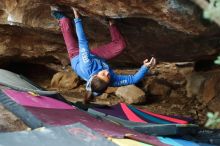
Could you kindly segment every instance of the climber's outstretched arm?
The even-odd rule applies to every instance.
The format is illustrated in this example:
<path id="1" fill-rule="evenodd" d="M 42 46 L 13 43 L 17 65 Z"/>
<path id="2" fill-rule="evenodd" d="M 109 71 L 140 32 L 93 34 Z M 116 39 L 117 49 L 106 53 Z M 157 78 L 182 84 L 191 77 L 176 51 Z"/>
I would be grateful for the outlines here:
<path id="1" fill-rule="evenodd" d="M 88 43 L 88 41 L 85 34 L 83 29 L 82 20 L 81 21 L 80 16 L 78 12 L 75 8 L 72 8 L 75 16 L 74 22 L 75 20 L 76 33 L 78 38 L 79 50 L 79 55 L 80 59 L 82 62 L 83 63 L 88 67 L 90 66 L 92 62 L 91 59 L 90 55 L 90 51 Z"/>

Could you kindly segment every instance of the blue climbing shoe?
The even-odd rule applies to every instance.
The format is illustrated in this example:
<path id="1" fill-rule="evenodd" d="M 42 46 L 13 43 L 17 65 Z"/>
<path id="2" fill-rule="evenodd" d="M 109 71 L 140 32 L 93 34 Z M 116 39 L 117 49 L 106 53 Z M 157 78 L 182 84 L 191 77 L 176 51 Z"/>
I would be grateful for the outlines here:
<path id="1" fill-rule="evenodd" d="M 55 5 L 56 6 L 50 6 L 51 12 L 51 16 L 58 20 L 62 18 L 66 17 L 62 10 L 61 11 L 60 7 Z"/>

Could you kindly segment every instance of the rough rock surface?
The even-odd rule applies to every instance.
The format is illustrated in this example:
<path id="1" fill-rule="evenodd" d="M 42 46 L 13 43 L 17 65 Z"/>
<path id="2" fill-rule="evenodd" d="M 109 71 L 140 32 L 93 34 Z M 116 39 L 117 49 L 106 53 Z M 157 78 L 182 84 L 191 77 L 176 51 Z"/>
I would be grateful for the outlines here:
<path id="1" fill-rule="evenodd" d="M 219 95 L 212 100 L 210 102 L 208 106 L 209 108 L 210 109 L 215 112 L 220 112 L 220 105 L 219 107 L 220 101 L 220 96 Z M 219 127 L 220 127 L 220 126 L 219 125 Z"/>
<path id="2" fill-rule="evenodd" d="M 219 100 L 220 90 L 219 81 L 220 83 L 220 70 L 215 70 L 213 71 L 201 72 L 189 74 L 188 77 L 187 87 L 186 89 L 188 97 L 192 97 L 195 96 L 204 104 L 210 105 L 208 104 L 213 101 L 215 101 L 219 104 L 217 101 Z M 217 111 L 220 112 L 219 108 L 216 108 L 217 109 L 213 111 Z M 211 109 L 216 109 L 213 106 Z M 213 103 L 210 104 L 213 105 Z"/>
<path id="3" fill-rule="evenodd" d="M 70 90 L 75 88 L 78 87 L 80 80 L 78 76 L 77 76 L 75 72 L 74 73 L 70 67 L 69 69 L 68 69 L 64 71 L 59 72 L 54 75 L 51 81 L 51 86 L 52 88 L 56 88 L 64 90 Z"/>
<path id="4" fill-rule="evenodd" d="M 17 60 L 21 59 L 48 58 L 48 62 L 44 60 L 46 63 L 51 62 L 56 63 L 68 59 L 66 53 L 62 37 L 59 30 L 57 21 L 50 16 L 49 5 L 56 3 L 63 5 L 68 12 L 70 6 L 76 6 L 84 16 L 85 28 L 92 48 L 96 46 L 111 41 L 108 33 L 107 26 L 102 23 L 104 17 L 111 17 L 117 19 L 119 27 L 126 40 L 127 44 L 126 50 L 120 58 L 115 60 L 114 63 L 120 66 L 123 62 L 129 65 L 139 65 L 143 59 L 152 55 L 156 56 L 159 60 L 175 61 L 197 60 L 207 58 L 211 58 L 219 53 L 219 29 L 213 25 L 204 22 L 201 18 L 201 11 L 192 2 L 183 0 L 148 0 L 150 1 L 140 0 L 136 1 L 130 0 L 114 0 L 110 1 L 106 0 L 87 1 L 75 0 L 64 0 L 60 1 L 42 0 L 0 0 L 0 23 L 5 24 L 0 26 L 0 60 L 11 57 L 17 57 Z M 9 27 L 8 24 L 13 24 Z"/>
<path id="5" fill-rule="evenodd" d="M 129 85 L 127 86 L 123 86 L 118 88 L 115 93 L 117 96 L 122 98 L 123 99 L 125 100 L 123 101 L 129 104 L 135 104 L 142 103 L 146 101 L 146 97 L 144 91 L 143 91 L 139 88 L 133 85 Z"/>
<path id="6" fill-rule="evenodd" d="M 163 84 L 161 84 L 156 81 L 154 82 L 153 83 L 149 85 L 149 89 L 147 90 L 149 90 L 151 95 L 161 96 L 165 96 L 166 97 L 169 93 L 171 89 L 169 89 L 171 88 Z"/>

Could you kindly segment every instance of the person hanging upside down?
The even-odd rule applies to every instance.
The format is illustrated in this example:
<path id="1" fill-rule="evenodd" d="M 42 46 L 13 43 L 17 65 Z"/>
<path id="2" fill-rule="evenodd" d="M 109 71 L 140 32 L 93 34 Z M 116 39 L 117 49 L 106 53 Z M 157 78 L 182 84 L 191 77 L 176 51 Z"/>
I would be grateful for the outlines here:
<path id="1" fill-rule="evenodd" d="M 59 24 L 63 35 L 67 50 L 71 63 L 72 68 L 83 80 L 87 81 L 86 86 L 87 94 L 84 100 L 86 103 L 93 97 L 102 94 L 107 88 L 109 86 L 117 87 L 131 84 L 135 84 L 141 80 L 148 72 L 150 67 L 154 66 L 156 64 L 156 60 L 153 56 L 149 62 L 148 59 L 144 60 L 142 65 L 138 72 L 132 75 L 118 75 L 114 73 L 114 72 L 105 61 L 113 58 L 117 56 L 125 49 L 126 45 L 125 41 L 115 24 L 110 19 L 109 24 L 109 28 L 111 36 L 112 41 L 109 43 L 94 49 L 90 50 L 87 39 L 84 32 L 83 28 L 82 21 L 78 12 L 75 8 L 72 8 L 75 17 L 72 21 L 67 17 L 65 15 L 62 11 L 58 6 L 51 6 L 51 12 L 53 17 L 59 20 Z M 78 43 L 74 36 L 73 31 L 72 23 L 75 24 L 76 33 L 78 38 Z"/>

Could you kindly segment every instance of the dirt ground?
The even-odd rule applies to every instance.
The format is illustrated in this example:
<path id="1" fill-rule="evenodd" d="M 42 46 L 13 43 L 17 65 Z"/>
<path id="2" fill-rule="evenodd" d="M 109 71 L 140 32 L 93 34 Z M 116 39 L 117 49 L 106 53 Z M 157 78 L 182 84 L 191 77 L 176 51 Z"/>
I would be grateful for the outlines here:
<path id="1" fill-rule="evenodd" d="M 0 132 L 7 132 L 18 131 L 27 130 L 28 126 L 26 126 L 23 122 L 10 112 L 7 110 L 0 104 L 0 112 L 1 110 L 0 117 Z"/>

